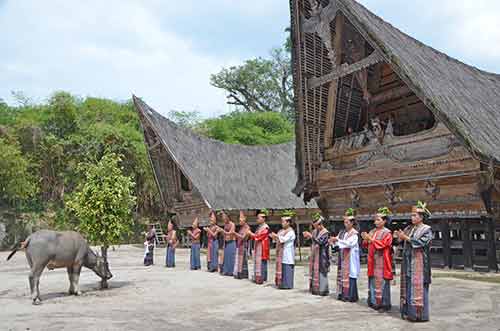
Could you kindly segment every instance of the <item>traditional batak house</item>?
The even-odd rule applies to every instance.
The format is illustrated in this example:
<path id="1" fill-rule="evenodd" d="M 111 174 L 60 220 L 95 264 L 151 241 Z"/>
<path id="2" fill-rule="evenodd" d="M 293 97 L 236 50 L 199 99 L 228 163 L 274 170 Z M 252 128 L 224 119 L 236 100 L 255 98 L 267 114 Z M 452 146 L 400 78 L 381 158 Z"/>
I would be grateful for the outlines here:
<path id="1" fill-rule="evenodd" d="M 433 264 L 448 267 L 460 267 L 498 271 L 500 196 L 500 75 L 485 72 L 460 62 L 410 37 L 372 13 L 354 0 L 291 0 L 295 104 L 298 118 L 296 134 L 298 181 L 293 192 L 303 196 L 306 202 L 315 199 L 323 212 L 332 220 L 341 220 L 344 210 L 349 207 L 356 208 L 364 229 L 369 225 L 378 207 L 387 205 L 393 210 L 395 220 L 409 222 L 411 208 L 418 200 L 427 201 L 433 213 L 430 221 L 435 234 L 433 245 Z"/>
<path id="2" fill-rule="evenodd" d="M 297 209 L 297 224 L 310 223 L 311 214 L 318 211 L 316 202 L 305 204 L 303 200 L 291 192 L 296 180 L 296 170 L 294 166 L 295 150 L 295 143 L 266 146 L 247 146 L 227 144 L 200 136 L 189 129 L 179 127 L 155 111 L 140 99 L 134 96 L 133 100 L 140 119 L 150 160 L 165 209 L 169 212 L 175 214 L 180 227 L 189 227 L 197 216 L 204 225 L 208 222 L 209 210 L 226 210 L 237 224 L 240 210 L 245 210 L 250 224 L 255 222 L 257 210 L 266 208 L 270 211 L 269 224 L 280 224 L 280 210 Z"/>

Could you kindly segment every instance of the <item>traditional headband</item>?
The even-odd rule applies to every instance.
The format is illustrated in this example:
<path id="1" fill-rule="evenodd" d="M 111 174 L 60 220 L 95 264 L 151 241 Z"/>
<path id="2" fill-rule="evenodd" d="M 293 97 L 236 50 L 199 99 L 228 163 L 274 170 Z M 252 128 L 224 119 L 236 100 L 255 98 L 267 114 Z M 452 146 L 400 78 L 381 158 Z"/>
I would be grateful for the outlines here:
<path id="1" fill-rule="evenodd" d="M 268 214 L 270 214 L 268 209 L 261 209 L 257 214 L 257 215 L 262 214 L 266 216 L 266 217 L 270 215 Z"/>
<path id="2" fill-rule="evenodd" d="M 351 220 L 355 219 L 355 215 L 356 213 L 354 209 L 352 208 L 348 208 L 345 213 L 344 216 L 344 218 Z"/>
<path id="3" fill-rule="evenodd" d="M 281 217 L 284 218 L 290 219 L 296 216 L 297 215 L 295 211 L 293 210 L 285 210 L 281 213 Z"/>
<path id="4" fill-rule="evenodd" d="M 391 215 L 392 215 L 392 213 L 388 207 L 382 207 L 378 209 L 377 214 L 378 216 L 383 217 L 387 217 Z"/>
<path id="5" fill-rule="evenodd" d="M 324 217 L 318 212 L 316 212 L 312 214 L 312 218 L 314 222 L 314 223 L 319 222 L 320 222 L 324 221 Z"/>
<path id="6" fill-rule="evenodd" d="M 413 206 L 412 208 L 412 212 L 415 213 L 420 213 L 425 214 L 429 216 L 431 216 L 431 212 L 427 208 L 427 204 L 420 201 L 418 201 L 416 206 Z"/>

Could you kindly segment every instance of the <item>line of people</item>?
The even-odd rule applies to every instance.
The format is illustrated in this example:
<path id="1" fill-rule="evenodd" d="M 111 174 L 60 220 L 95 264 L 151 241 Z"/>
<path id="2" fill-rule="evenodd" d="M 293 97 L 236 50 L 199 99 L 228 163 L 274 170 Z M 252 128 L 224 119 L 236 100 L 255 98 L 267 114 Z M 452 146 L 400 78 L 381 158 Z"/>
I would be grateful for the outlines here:
<path id="1" fill-rule="evenodd" d="M 357 280 L 360 273 L 360 246 L 368 250 L 368 306 L 380 312 L 385 312 L 391 310 L 391 282 L 393 278 L 392 247 L 393 236 L 397 238 L 403 246 L 400 288 L 400 310 L 402 318 L 416 322 L 429 320 L 429 287 L 431 283 L 430 246 L 433 235 L 430 226 L 424 224 L 431 214 L 424 203 L 420 202 L 412 208 L 411 224 L 403 230 L 392 232 L 386 227 L 390 224 L 391 212 L 387 207 L 379 208 L 374 219 L 375 228 L 368 232 L 358 233 L 355 210 L 351 208 L 346 211 L 344 218 L 344 229 L 336 236 L 331 236 L 325 225 L 325 221 L 320 213 L 314 213 L 312 223 L 313 231 L 303 231 L 303 237 L 311 241 L 311 250 L 309 260 L 309 290 L 314 295 L 326 296 L 330 294 L 328 276 L 330 269 L 330 250 L 338 251 L 337 286 L 337 299 L 347 302 L 355 302 L 359 300 Z M 217 226 L 217 212 L 211 211 L 209 216 L 210 224 L 203 229 L 208 234 L 207 268 L 209 272 L 219 272 L 223 275 L 241 279 L 249 279 L 248 260 L 247 254 L 250 241 L 254 241 L 253 263 L 254 267 L 252 281 L 261 285 L 268 280 L 268 264 L 270 253 L 270 239 L 276 243 L 275 286 L 280 289 L 294 289 L 295 245 L 296 236 L 293 225 L 294 211 L 284 211 L 281 218 L 282 228 L 278 233 L 271 232 L 267 222 L 269 211 L 264 209 L 257 213 L 257 229 L 252 233 L 244 213 L 240 211 L 238 232 L 228 214 L 221 212 L 225 227 Z M 200 240 L 202 231 L 196 218 L 188 234 L 192 242 L 190 264 L 192 270 L 200 270 Z M 169 222 L 166 238 L 167 242 L 166 267 L 175 267 L 175 248 L 177 244 L 177 237 L 173 222 Z M 145 263 L 152 263 L 152 252 L 146 251 Z M 223 246 L 223 254 L 219 258 L 219 246 Z M 221 234 L 224 242 L 218 242 Z M 147 240 L 154 238 L 148 233 Z"/>

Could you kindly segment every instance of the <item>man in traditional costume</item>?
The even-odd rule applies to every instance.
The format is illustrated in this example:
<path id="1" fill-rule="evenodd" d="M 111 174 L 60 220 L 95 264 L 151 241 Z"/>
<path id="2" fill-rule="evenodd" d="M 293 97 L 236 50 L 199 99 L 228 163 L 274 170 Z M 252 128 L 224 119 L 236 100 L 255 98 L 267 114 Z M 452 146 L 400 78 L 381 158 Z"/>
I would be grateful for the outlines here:
<path id="1" fill-rule="evenodd" d="M 200 251 L 200 247 L 201 231 L 199 228 L 199 222 L 197 217 L 193 222 L 192 229 L 187 232 L 191 240 L 190 269 L 193 270 L 201 270 Z"/>
<path id="2" fill-rule="evenodd" d="M 282 229 L 277 234 L 272 232 L 271 236 L 276 243 L 276 265 L 275 284 L 278 289 L 293 289 L 294 285 L 294 276 L 295 254 L 295 245 L 294 245 L 296 237 L 293 227 L 293 218 L 297 214 L 291 210 L 285 210 L 282 214 L 281 218 L 282 224 Z"/>
<path id="3" fill-rule="evenodd" d="M 326 296 L 329 295 L 328 274 L 330 268 L 329 241 L 329 233 L 323 224 L 324 219 L 318 212 L 313 215 L 313 232 L 311 233 L 307 231 L 303 233 L 304 238 L 312 240 L 309 271 L 310 279 L 310 292 L 314 295 Z"/>
<path id="4" fill-rule="evenodd" d="M 254 240 L 255 245 L 254 250 L 254 282 L 257 284 L 262 284 L 267 281 L 268 265 L 270 245 L 269 244 L 269 227 L 266 223 L 269 212 L 266 208 L 262 210 L 257 213 L 257 221 L 258 227 L 254 234 L 250 229 L 248 232 L 249 237 Z"/>
<path id="5" fill-rule="evenodd" d="M 390 288 L 393 277 L 392 268 L 392 232 L 384 226 L 390 222 L 389 218 L 392 212 L 386 206 L 379 209 L 375 217 L 375 229 L 371 230 L 369 234 L 365 232 L 362 233 L 363 242 L 363 246 L 368 248 L 368 276 L 369 280 L 368 305 L 379 312 L 385 312 L 391 310 L 391 293 Z"/>
<path id="6" fill-rule="evenodd" d="M 416 206 L 412 208 L 412 224 L 403 230 L 396 233 L 403 245 L 403 257 L 401 269 L 401 281 L 400 304 L 401 315 L 403 319 L 416 322 L 429 321 L 429 289 L 431 282 L 430 248 L 433 235 L 431 227 L 423 223 L 432 215 L 425 204 L 419 201 Z"/>
<path id="7" fill-rule="evenodd" d="M 224 223 L 224 238 L 225 242 L 224 247 L 224 254 L 222 270 L 222 274 L 226 276 L 233 276 L 234 272 L 235 257 L 236 251 L 236 247 L 235 224 L 231 220 L 229 216 L 226 212 L 222 212 L 222 216 Z"/>
<path id="8" fill-rule="evenodd" d="M 360 271 L 360 264 L 358 232 L 355 227 L 356 225 L 355 212 L 353 208 L 350 208 L 345 212 L 344 221 L 345 230 L 341 231 L 337 237 L 330 238 L 330 243 L 339 248 L 337 282 L 337 295 L 339 300 L 353 302 L 357 302 L 359 299 L 357 285 L 357 281 Z"/>
<path id="9" fill-rule="evenodd" d="M 247 255 L 248 247 L 248 233 L 250 228 L 247 222 L 247 219 L 243 211 L 240 211 L 239 222 L 240 227 L 238 232 L 233 232 L 237 239 L 235 259 L 234 273 L 233 274 L 236 279 L 248 279 L 248 259 Z"/>

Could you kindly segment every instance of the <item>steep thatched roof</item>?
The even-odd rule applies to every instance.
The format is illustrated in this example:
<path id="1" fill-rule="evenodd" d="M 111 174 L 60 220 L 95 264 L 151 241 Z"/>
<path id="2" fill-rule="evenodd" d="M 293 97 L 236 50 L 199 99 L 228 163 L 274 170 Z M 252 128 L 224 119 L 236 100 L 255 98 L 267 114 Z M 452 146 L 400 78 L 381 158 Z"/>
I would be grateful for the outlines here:
<path id="1" fill-rule="evenodd" d="M 470 150 L 474 154 L 484 159 L 493 159 L 500 163 L 500 75 L 489 73 L 465 64 L 418 41 L 400 31 L 374 14 L 354 0 L 337 0 L 342 11 L 361 33 L 366 35 L 377 45 L 372 45 L 380 50 L 397 73 L 435 114 L 442 121 L 455 133 Z"/>
<path id="2" fill-rule="evenodd" d="M 188 129 L 179 127 L 155 111 L 140 99 L 134 96 L 134 101 L 136 108 L 161 139 L 164 147 L 186 176 L 198 190 L 211 208 L 232 210 L 266 208 L 270 209 L 307 208 L 318 208 L 313 201 L 307 205 L 290 191 L 296 182 L 295 163 L 295 143 L 257 147 L 227 144 L 200 136 Z"/>

